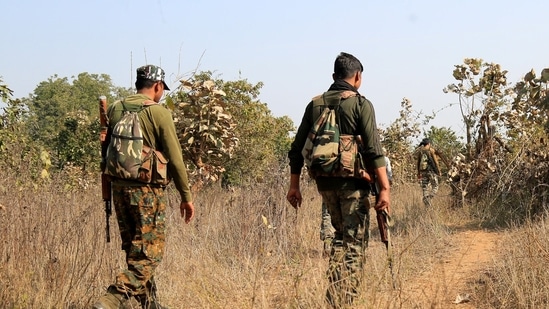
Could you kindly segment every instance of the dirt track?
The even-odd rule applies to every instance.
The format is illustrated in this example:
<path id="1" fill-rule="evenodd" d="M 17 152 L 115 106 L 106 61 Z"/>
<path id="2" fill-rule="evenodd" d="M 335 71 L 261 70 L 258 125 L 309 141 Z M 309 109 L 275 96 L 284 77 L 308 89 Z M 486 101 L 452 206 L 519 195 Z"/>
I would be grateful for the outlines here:
<path id="1" fill-rule="evenodd" d="M 436 308 L 457 308 L 462 309 L 477 308 L 475 298 L 470 283 L 476 279 L 480 273 L 484 271 L 488 262 L 494 257 L 494 253 L 497 246 L 502 235 L 496 232 L 489 232 L 481 230 L 464 230 L 455 232 L 451 239 L 451 247 L 447 255 L 437 263 L 429 270 L 421 274 L 420 277 L 415 279 L 414 287 L 408 290 L 403 292 L 405 298 L 414 300 L 412 302 L 418 304 L 418 308 L 422 308 L 422 304 L 432 304 L 432 300 L 436 299 L 440 299 L 441 303 L 437 304 Z"/>

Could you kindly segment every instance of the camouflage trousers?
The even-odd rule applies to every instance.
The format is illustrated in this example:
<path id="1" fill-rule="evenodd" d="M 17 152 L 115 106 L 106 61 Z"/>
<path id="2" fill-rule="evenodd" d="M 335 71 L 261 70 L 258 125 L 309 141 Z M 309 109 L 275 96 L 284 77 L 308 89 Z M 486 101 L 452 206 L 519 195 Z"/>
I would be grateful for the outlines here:
<path id="1" fill-rule="evenodd" d="M 154 297 L 156 287 L 154 281 L 154 272 L 163 257 L 165 246 L 165 216 L 167 200 L 163 188 L 154 186 L 120 186 L 113 183 L 112 190 L 112 199 L 115 210 L 122 242 L 122 249 L 126 255 L 127 268 L 116 276 L 116 283 L 112 287 L 129 297 L 134 297 L 141 301 Z"/>
<path id="2" fill-rule="evenodd" d="M 335 230 L 327 273 L 329 284 L 326 294 L 326 300 L 332 306 L 337 308 L 352 303 L 354 298 L 357 296 L 363 273 L 364 257 L 364 252 L 368 245 L 369 208 L 363 203 L 368 190 L 335 190 L 333 191 L 320 191 L 323 201 L 331 218 L 331 224 Z"/>
<path id="3" fill-rule="evenodd" d="M 425 171 L 421 173 L 421 185 L 423 196 L 423 201 L 426 206 L 431 206 L 431 201 L 438 191 L 439 187 L 438 177 L 437 174 L 431 171 Z"/>
<path id="4" fill-rule="evenodd" d="M 320 239 L 323 241 L 330 241 L 334 238 L 334 234 L 335 230 L 332 225 L 331 221 L 331 217 L 329 213 L 328 214 L 328 209 L 326 203 L 322 202 L 322 211 L 320 229 Z"/>

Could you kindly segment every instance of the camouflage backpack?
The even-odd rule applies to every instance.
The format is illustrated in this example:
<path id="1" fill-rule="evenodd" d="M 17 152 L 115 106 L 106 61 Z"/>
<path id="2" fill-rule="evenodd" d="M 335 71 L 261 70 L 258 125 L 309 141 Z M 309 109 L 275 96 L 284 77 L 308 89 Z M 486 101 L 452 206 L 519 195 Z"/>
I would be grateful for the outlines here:
<path id="1" fill-rule="evenodd" d="M 121 179 L 130 180 L 135 180 L 139 182 L 166 185 L 170 182 L 167 172 L 167 165 L 168 161 L 161 152 L 145 145 L 144 144 L 140 120 L 139 117 L 139 112 L 152 105 L 157 103 L 153 101 L 146 101 L 136 109 L 129 109 L 121 100 L 123 110 L 121 119 L 116 123 L 111 134 L 111 138 L 107 150 L 105 164 L 105 174 Z"/>
<path id="2" fill-rule="evenodd" d="M 433 168 L 433 164 L 432 164 L 430 151 L 425 149 L 422 149 L 421 148 L 419 156 L 420 154 L 419 167 L 420 171 L 425 171 L 431 169 L 429 168 Z"/>
<path id="3" fill-rule="evenodd" d="M 308 135 L 304 146 L 302 150 L 302 154 L 306 165 L 312 178 L 321 176 L 332 177 L 360 177 L 360 170 L 364 170 L 362 159 L 358 149 L 359 136 L 345 134 L 341 134 L 339 128 L 339 104 L 342 100 L 356 95 L 356 92 L 345 91 L 340 94 L 339 101 L 334 105 L 327 105 L 325 99 L 325 94 L 320 98 L 313 100 L 313 108 L 319 105 L 323 106 L 322 112 L 315 122 Z"/>

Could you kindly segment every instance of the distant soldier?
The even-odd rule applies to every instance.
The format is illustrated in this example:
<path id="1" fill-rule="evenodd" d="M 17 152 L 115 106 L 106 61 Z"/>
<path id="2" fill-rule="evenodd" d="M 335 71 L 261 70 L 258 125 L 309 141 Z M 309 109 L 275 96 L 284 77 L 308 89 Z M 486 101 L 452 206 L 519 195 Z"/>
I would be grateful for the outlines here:
<path id="1" fill-rule="evenodd" d="M 417 163 L 418 179 L 420 180 L 423 193 L 423 203 L 427 206 L 431 206 L 431 201 L 438 191 L 439 187 L 438 176 L 441 176 L 441 172 L 436 151 L 431 145 L 429 138 L 425 138 L 420 142 L 417 158 Z"/>
<path id="2" fill-rule="evenodd" d="M 382 149 L 386 165 L 387 176 L 390 184 L 392 185 L 393 179 L 393 175 L 392 171 L 391 162 L 387 154 L 387 151 L 385 147 L 382 148 Z"/>

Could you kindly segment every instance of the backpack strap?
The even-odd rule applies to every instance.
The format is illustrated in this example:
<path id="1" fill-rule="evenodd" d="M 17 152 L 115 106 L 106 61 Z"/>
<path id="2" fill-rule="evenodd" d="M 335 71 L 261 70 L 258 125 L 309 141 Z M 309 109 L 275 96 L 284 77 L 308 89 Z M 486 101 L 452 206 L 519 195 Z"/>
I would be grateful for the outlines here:
<path id="1" fill-rule="evenodd" d="M 355 96 L 359 97 L 357 106 L 362 105 L 361 96 L 357 92 L 349 90 L 340 91 L 338 100 L 336 104 L 329 102 L 333 104 L 328 104 L 326 100 L 326 96 L 327 92 L 325 92 L 312 98 L 313 104 L 312 112 L 313 120 L 317 118 L 314 116 L 322 114 L 323 110 L 327 107 L 331 109 L 336 109 L 337 121 L 338 125 L 340 122 L 340 114 L 341 110 L 339 108 L 342 101 Z M 318 107 L 318 114 L 317 114 L 315 110 Z M 319 102 L 321 98 L 323 102 Z M 334 99 L 335 102 L 335 98 Z"/>
<path id="2" fill-rule="evenodd" d="M 142 103 L 143 107 L 147 107 L 153 105 L 158 104 L 158 103 L 152 100 L 147 100 Z"/>
<path id="3" fill-rule="evenodd" d="M 359 94 L 353 91 L 347 90 L 342 92 L 341 91 L 341 95 L 340 93 L 342 99 L 344 100 L 348 98 L 353 96 L 357 96 Z"/>
<path id="4" fill-rule="evenodd" d="M 122 106 L 122 113 L 129 111 L 124 103 L 125 99 L 125 98 L 120 101 L 120 102 Z"/>
<path id="5" fill-rule="evenodd" d="M 158 104 L 158 103 L 152 100 L 145 100 L 137 110 L 135 108 L 131 108 L 127 107 L 127 104 L 125 104 L 125 97 L 118 102 L 122 105 L 122 113 L 130 111 L 140 112 L 146 108 L 147 107 Z"/>

